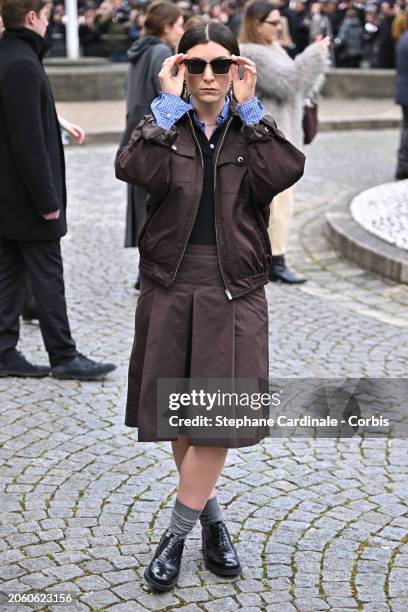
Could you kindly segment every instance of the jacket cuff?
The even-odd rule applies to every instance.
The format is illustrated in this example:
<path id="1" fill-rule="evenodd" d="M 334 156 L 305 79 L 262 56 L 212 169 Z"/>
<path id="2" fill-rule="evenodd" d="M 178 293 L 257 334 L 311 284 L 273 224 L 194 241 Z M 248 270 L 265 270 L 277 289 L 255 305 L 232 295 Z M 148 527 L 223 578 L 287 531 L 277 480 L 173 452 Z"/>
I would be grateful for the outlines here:
<path id="1" fill-rule="evenodd" d="M 273 117 L 269 115 L 265 115 L 258 124 L 250 124 L 242 126 L 242 132 L 247 142 L 254 142 L 265 141 L 275 136 L 280 136 L 278 137 L 286 139 L 284 135 L 277 127 L 276 122 Z"/>
<path id="2" fill-rule="evenodd" d="M 168 93 L 162 93 L 156 98 L 155 98 L 151 104 L 151 109 L 155 118 L 157 125 L 165 130 L 169 130 L 191 107 L 179 97 Z"/>

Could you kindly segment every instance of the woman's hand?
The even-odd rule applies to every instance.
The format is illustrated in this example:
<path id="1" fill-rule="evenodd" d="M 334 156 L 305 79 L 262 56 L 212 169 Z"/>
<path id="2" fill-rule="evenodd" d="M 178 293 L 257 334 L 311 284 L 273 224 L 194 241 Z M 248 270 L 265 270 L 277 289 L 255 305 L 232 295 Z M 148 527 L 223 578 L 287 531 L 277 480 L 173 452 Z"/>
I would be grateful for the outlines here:
<path id="1" fill-rule="evenodd" d="M 321 36 L 317 36 L 315 40 L 315 42 L 319 48 L 322 54 L 327 55 L 331 40 L 329 36 L 324 37 L 324 38 Z"/>
<path id="2" fill-rule="evenodd" d="M 161 71 L 159 72 L 158 76 L 161 86 L 162 92 L 181 97 L 183 91 L 184 79 L 186 65 L 181 63 L 188 55 L 180 53 L 165 59 L 162 65 Z M 173 75 L 173 71 L 176 66 L 178 66 L 178 71 L 176 76 Z"/>
<path id="3" fill-rule="evenodd" d="M 241 104 L 254 98 L 255 94 L 255 88 L 257 76 L 256 65 L 253 61 L 245 57 L 232 55 L 230 58 L 238 63 L 231 66 L 231 71 L 234 95 L 238 103 Z M 244 70 L 244 74 L 243 79 L 240 79 L 238 66 L 242 66 Z"/>

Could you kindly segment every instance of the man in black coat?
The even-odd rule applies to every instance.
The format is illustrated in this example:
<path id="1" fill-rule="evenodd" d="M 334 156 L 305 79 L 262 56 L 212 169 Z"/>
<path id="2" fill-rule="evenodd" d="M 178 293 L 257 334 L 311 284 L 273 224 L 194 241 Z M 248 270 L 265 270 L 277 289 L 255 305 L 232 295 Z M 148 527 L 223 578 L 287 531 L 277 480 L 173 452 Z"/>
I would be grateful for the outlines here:
<path id="1" fill-rule="evenodd" d="M 6 29 L 0 43 L 0 329 L 0 376 L 45 376 L 50 373 L 57 378 L 73 378 L 85 380 L 99 378 L 116 368 L 111 364 L 99 364 L 78 353 L 70 331 L 66 309 L 60 239 L 66 232 L 65 206 L 66 202 L 64 154 L 52 92 L 42 64 L 42 58 L 47 49 L 44 38 L 48 24 L 48 4 L 46 0 L 0 0 L 1 11 Z M 16 349 L 19 337 L 19 322 L 26 276 L 31 284 L 37 305 L 41 331 L 49 357 L 51 368 L 32 365 Z"/>

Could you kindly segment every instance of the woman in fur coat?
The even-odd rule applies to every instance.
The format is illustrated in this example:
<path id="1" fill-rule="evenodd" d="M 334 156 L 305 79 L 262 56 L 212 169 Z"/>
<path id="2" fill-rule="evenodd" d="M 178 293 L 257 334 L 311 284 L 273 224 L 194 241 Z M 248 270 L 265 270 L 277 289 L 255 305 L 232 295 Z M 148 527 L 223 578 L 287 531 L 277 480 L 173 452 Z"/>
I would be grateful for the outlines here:
<path id="1" fill-rule="evenodd" d="M 251 59 L 256 63 L 258 75 L 257 86 L 257 95 L 268 113 L 274 117 L 279 128 L 290 142 L 300 149 L 303 144 L 303 131 L 302 124 L 304 101 L 312 91 L 316 91 L 323 82 L 323 77 L 328 61 L 329 37 L 318 40 L 293 59 L 287 54 L 278 41 L 281 28 L 281 17 L 278 6 L 264 0 L 256 0 L 248 5 L 244 16 L 240 39 L 240 46 L 243 55 Z M 304 278 L 296 274 L 287 268 L 285 260 L 285 252 L 293 208 L 293 187 L 274 198 L 271 208 L 269 229 L 272 251 L 272 265 L 270 271 L 270 280 L 279 280 L 290 284 L 306 282 Z"/>

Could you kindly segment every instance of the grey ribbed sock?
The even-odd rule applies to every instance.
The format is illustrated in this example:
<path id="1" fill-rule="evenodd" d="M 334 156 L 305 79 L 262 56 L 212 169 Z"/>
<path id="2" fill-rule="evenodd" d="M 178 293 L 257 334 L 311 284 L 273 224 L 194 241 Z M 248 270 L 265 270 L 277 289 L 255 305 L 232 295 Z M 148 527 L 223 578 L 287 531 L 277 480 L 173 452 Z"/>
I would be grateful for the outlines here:
<path id="1" fill-rule="evenodd" d="M 172 512 L 169 529 L 171 532 L 181 536 L 186 537 L 192 530 L 199 518 L 201 511 L 190 508 L 182 504 L 177 498 Z"/>
<path id="2" fill-rule="evenodd" d="M 222 510 L 221 509 L 218 502 L 217 496 L 215 496 L 208 500 L 200 515 L 200 521 L 202 526 L 217 522 L 223 520 Z"/>

